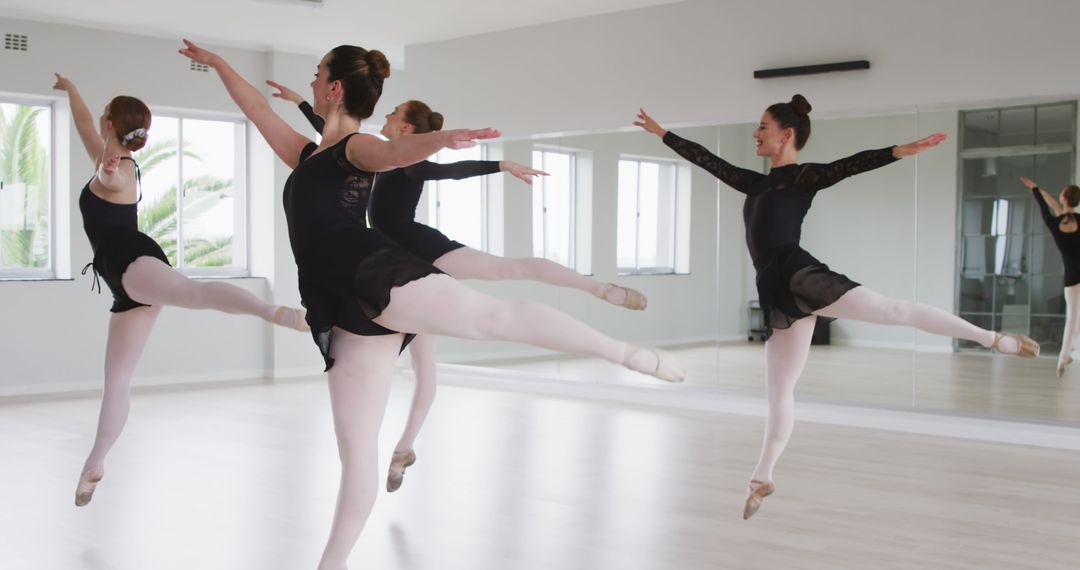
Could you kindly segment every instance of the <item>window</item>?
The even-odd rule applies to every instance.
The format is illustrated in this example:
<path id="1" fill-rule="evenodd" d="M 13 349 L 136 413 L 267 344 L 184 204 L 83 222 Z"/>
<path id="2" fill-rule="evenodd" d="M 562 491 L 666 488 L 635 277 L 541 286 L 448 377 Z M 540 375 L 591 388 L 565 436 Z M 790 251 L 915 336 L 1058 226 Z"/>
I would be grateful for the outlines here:
<path id="1" fill-rule="evenodd" d="M 26 101 L 0 101 L 0 277 L 17 278 L 45 278 L 53 276 L 53 265 L 52 160 L 52 136 L 53 114 L 51 105 Z"/>
<path id="2" fill-rule="evenodd" d="M 533 168 L 547 172 L 549 176 L 539 177 L 534 181 L 533 202 L 533 247 L 535 256 L 545 258 L 571 268 L 576 268 L 577 257 L 576 252 L 576 156 L 572 153 L 549 150 L 533 150 Z"/>
<path id="3" fill-rule="evenodd" d="M 617 263 L 619 274 L 670 274 L 676 272 L 677 225 L 680 221 L 676 184 L 677 172 L 676 165 L 670 162 L 624 158 L 619 161 L 617 240 Z"/>
<path id="4" fill-rule="evenodd" d="M 1018 182 L 1020 176 L 1032 178 L 1054 196 L 1066 185 L 1073 182 L 1075 174 L 1076 107 L 1074 103 L 1051 104 L 975 110 L 960 113 L 961 136 L 959 153 L 961 178 L 959 213 L 960 245 L 957 258 L 956 303 L 960 317 L 987 329 L 1025 334 L 1035 338 L 1047 352 L 1059 351 L 1065 320 L 1065 301 L 1062 290 L 1063 272 L 1060 257 L 1029 190 Z M 982 350 L 981 346 L 969 341 L 955 341 L 958 348 Z"/>
<path id="5" fill-rule="evenodd" d="M 428 201 L 428 225 L 436 228 L 451 238 L 477 250 L 488 251 L 487 212 L 487 176 L 477 176 L 459 180 L 450 179 L 429 181 L 427 189 Z M 481 145 L 458 150 L 443 150 L 436 154 L 433 162 L 446 163 L 468 160 L 484 160 L 485 148 Z"/>
<path id="6" fill-rule="evenodd" d="M 139 228 L 159 243 L 175 267 L 193 275 L 245 275 L 247 268 L 246 232 L 245 123 L 241 121 L 158 115 L 153 118 L 148 144 L 133 156 L 141 168 L 143 193 L 139 206 Z"/>

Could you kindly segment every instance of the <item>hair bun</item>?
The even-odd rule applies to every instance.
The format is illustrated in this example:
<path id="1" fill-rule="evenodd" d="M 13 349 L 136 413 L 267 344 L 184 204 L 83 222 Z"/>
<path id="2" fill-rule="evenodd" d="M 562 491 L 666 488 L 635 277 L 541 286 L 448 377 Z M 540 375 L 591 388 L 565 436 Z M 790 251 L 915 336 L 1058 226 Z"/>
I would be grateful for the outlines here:
<path id="1" fill-rule="evenodd" d="M 443 128 L 444 118 L 442 114 L 437 112 L 432 112 L 428 118 L 428 124 L 431 131 L 439 131 Z"/>
<path id="2" fill-rule="evenodd" d="M 390 63 L 382 52 L 378 50 L 370 50 L 367 55 L 366 59 L 369 67 L 369 76 L 380 79 L 384 79 L 390 77 Z"/>
<path id="3" fill-rule="evenodd" d="M 795 94 L 792 98 L 789 104 L 790 104 L 795 112 L 801 115 L 809 115 L 812 109 L 812 107 L 806 98 L 800 94 Z"/>

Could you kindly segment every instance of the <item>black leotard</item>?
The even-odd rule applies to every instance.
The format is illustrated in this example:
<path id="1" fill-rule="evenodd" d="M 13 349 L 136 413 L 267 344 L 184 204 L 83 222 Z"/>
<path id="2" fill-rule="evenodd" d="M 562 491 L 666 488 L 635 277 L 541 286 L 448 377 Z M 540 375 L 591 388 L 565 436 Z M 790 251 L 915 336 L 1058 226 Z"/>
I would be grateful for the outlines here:
<path id="1" fill-rule="evenodd" d="M 370 194 L 368 216 L 372 225 L 393 239 L 413 254 L 430 263 L 447 253 L 466 246 L 449 238 L 436 229 L 415 221 L 416 211 L 426 180 L 461 179 L 497 173 L 501 170 L 499 161 L 461 161 L 449 164 L 442 164 L 425 161 L 411 166 L 377 174 L 375 178 L 375 189 Z M 302 101 L 298 106 L 315 130 L 321 133 L 325 124 L 323 119 L 316 114 L 309 103 Z"/>
<path id="2" fill-rule="evenodd" d="M 1040 190 L 1036 187 L 1031 189 L 1033 195 L 1038 203 L 1042 217 L 1061 255 L 1064 267 L 1064 286 L 1069 287 L 1080 283 L 1080 231 L 1068 232 L 1061 231 L 1060 223 L 1067 218 L 1072 218 L 1074 223 L 1078 222 L 1076 213 L 1067 213 L 1056 217 L 1051 211 Z"/>
<path id="3" fill-rule="evenodd" d="M 736 167 L 710 152 L 704 146 L 685 140 L 669 131 L 663 138 L 664 142 L 681 156 L 706 170 L 734 189 L 746 195 L 743 211 L 747 246 L 757 273 L 757 287 L 767 326 L 773 328 L 787 328 L 794 321 L 830 304 L 858 284 L 831 270 L 800 247 L 801 226 L 816 193 L 848 177 L 889 164 L 897 160 L 893 155 L 892 147 L 861 152 L 828 164 L 793 164 L 775 168 L 766 174 Z"/>
<path id="4" fill-rule="evenodd" d="M 448 252 L 466 246 L 450 239 L 437 230 L 414 220 L 417 206 L 426 180 L 460 179 L 497 173 L 501 170 L 499 161 L 463 161 L 447 164 L 424 161 L 411 166 L 377 174 L 375 178 L 375 187 L 372 193 L 369 211 L 369 218 L 372 225 L 393 239 L 412 253 L 430 263 Z"/>
<path id="5" fill-rule="evenodd" d="M 83 272 L 92 267 L 96 278 L 103 277 L 115 300 L 110 311 L 116 313 L 147 305 L 137 302 L 130 298 L 122 286 L 121 279 L 128 266 L 139 257 L 146 256 L 154 257 L 168 264 L 169 260 L 158 244 L 151 238 L 138 230 L 138 203 L 120 204 L 108 202 L 92 192 L 88 181 L 80 193 L 79 206 L 83 219 L 84 230 L 94 253 L 93 261 L 84 268 Z M 121 159 L 134 161 L 130 156 Z"/>
<path id="6" fill-rule="evenodd" d="M 302 149 L 299 162 L 286 182 L 283 199 L 290 240 L 298 269 L 299 289 L 313 337 L 323 356 L 328 371 L 332 365 L 333 326 L 358 335 L 369 336 L 392 334 L 396 332 L 373 322 L 389 304 L 391 289 L 440 271 L 409 253 L 377 230 L 366 227 L 364 216 L 374 174 L 356 168 L 348 161 L 345 152 L 350 135 L 316 154 L 316 143 L 310 143 Z M 403 349 L 414 335 L 406 335 Z"/>

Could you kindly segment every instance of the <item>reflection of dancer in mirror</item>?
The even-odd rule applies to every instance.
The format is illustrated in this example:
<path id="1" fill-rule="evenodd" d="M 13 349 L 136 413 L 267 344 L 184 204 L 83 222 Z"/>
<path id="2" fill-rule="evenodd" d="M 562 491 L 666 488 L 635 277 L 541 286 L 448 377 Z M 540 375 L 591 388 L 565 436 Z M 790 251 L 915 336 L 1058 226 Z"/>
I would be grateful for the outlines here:
<path id="1" fill-rule="evenodd" d="M 1040 188 L 1030 179 L 1022 177 L 1021 182 L 1030 189 L 1039 206 L 1042 217 L 1061 255 L 1064 267 L 1064 295 L 1066 303 L 1067 315 L 1056 371 L 1059 378 L 1063 375 L 1065 369 L 1072 361 L 1071 354 L 1077 333 L 1080 328 L 1080 235 L 1076 210 L 1080 202 L 1080 187 L 1073 185 L 1066 186 L 1060 194 L 1060 203 L 1056 202 L 1052 196 Z"/>
<path id="2" fill-rule="evenodd" d="M 450 239 L 436 229 L 415 221 L 416 211 L 426 180 L 460 179 L 505 171 L 531 185 L 533 176 L 547 174 L 511 161 L 462 161 L 445 164 L 424 161 L 377 175 L 370 200 L 369 217 L 373 225 L 415 255 L 456 279 L 505 280 L 534 280 L 557 286 L 579 289 L 615 305 L 638 310 L 645 309 L 646 298 L 636 290 L 590 279 L 560 264 L 542 258 L 504 258 L 481 252 Z M 413 400 L 405 430 L 393 453 L 387 480 L 387 490 L 393 492 L 401 486 L 405 469 L 416 461 L 413 445 L 434 400 L 436 388 L 436 369 L 433 337 L 419 334 L 409 346 L 416 382 Z M 442 130 L 443 117 L 423 102 L 412 100 L 399 105 L 387 116 L 381 134 L 391 141 L 403 136 Z M 279 91 L 274 96 L 297 104 L 316 130 L 322 133 L 323 121 L 299 94 L 273 81 L 266 82 Z"/>
<path id="3" fill-rule="evenodd" d="M 267 99 L 219 56 L 186 41 L 180 53 L 215 70 L 232 98 L 283 162 L 293 169 L 284 189 L 284 204 L 291 245 L 298 268 L 298 282 L 313 334 L 327 364 L 332 411 L 343 470 L 332 530 L 319 568 L 341 570 L 369 515 L 377 493 L 378 433 L 388 398 L 394 362 L 408 338 L 399 331 L 531 344 L 556 351 L 599 357 L 669 381 L 681 381 L 684 371 L 671 355 L 663 351 L 636 347 L 610 338 L 556 310 L 537 303 L 506 302 L 476 292 L 400 247 L 382 233 L 365 226 L 366 205 L 374 173 L 415 164 L 443 148 L 465 148 L 500 134 L 492 129 L 430 132 L 387 141 L 359 132 L 362 121 L 370 117 L 391 69 L 383 53 L 354 46 L 340 46 L 327 53 L 318 64 L 312 86 L 316 112 L 326 121 L 320 145 L 295 131 L 271 109 Z"/>
<path id="4" fill-rule="evenodd" d="M 90 502 L 97 484 L 103 478 L 105 457 L 124 429 L 130 406 L 130 381 L 157 316 L 165 305 L 196 309 L 212 309 L 228 313 L 254 315 L 272 323 L 307 331 L 303 310 L 267 304 L 249 292 L 228 283 L 194 281 L 172 268 L 165 253 L 153 239 L 138 230 L 139 168 L 131 154 L 146 145 L 152 115 L 144 103 L 134 97 L 118 96 L 109 103 L 96 125 L 92 114 L 73 83 L 58 74 L 54 89 L 67 92 L 76 129 L 88 154 L 95 164 L 96 174 L 82 189 L 79 200 L 85 231 L 94 252 L 92 266 L 96 285 L 99 277 L 103 279 L 114 297 L 107 334 L 104 369 L 104 389 L 95 442 L 82 471 L 76 491 L 76 505 L 83 506 Z"/>
<path id="5" fill-rule="evenodd" d="M 831 270 L 800 247 L 801 225 L 816 193 L 848 177 L 892 163 L 901 157 L 913 155 L 939 144 L 946 136 L 939 133 L 909 144 L 862 152 L 828 164 L 798 164 L 797 153 L 810 137 L 810 105 L 802 95 L 795 95 L 790 102 L 773 104 L 766 110 L 754 135 L 758 156 L 768 157 L 772 165 L 768 174 L 737 168 L 700 146 L 665 130 L 642 109 L 634 124 L 657 136 L 684 158 L 708 171 L 746 197 L 743 211 L 748 249 L 757 273 L 756 283 L 766 327 L 771 333 L 766 349 L 769 412 L 761 456 L 749 484 L 743 517 L 753 516 L 764 498 L 774 491 L 773 470 L 793 431 L 794 388 L 806 361 L 817 315 L 883 324 L 912 326 L 930 333 L 971 340 L 1004 353 L 1034 356 L 1039 352 L 1037 343 L 1021 335 L 1003 335 L 978 327 L 954 315 L 924 304 L 887 298 Z"/>

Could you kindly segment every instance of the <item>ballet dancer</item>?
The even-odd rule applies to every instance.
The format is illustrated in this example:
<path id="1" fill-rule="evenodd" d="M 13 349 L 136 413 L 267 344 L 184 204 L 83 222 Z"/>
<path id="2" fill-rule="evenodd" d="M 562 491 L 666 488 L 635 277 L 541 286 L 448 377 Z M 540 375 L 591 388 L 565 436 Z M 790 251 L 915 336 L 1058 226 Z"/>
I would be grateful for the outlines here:
<path id="1" fill-rule="evenodd" d="M 93 260 L 82 272 L 92 267 L 96 286 L 100 288 L 99 277 L 104 280 L 114 298 L 107 334 L 104 368 L 104 389 L 95 441 L 78 481 L 75 504 L 82 507 L 90 502 L 97 485 L 103 477 L 105 457 L 122 432 L 130 410 L 130 381 L 155 321 L 163 306 L 169 305 L 193 309 L 211 309 L 233 314 L 253 315 L 272 323 L 304 331 L 308 330 L 303 310 L 268 304 L 241 288 L 222 282 L 202 282 L 191 280 L 170 266 L 166 255 L 153 239 L 137 229 L 137 205 L 141 192 L 138 166 L 131 154 L 146 145 L 152 114 L 143 102 L 133 97 L 117 96 L 107 105 L 96 126 L 92 114 L 72 81 L 56 73 L 54 89 L 67 92 L 77 133 L 95 166 L 96 173 L 82 189 L 79 201 L 85 232 L 94 252 Z"/>
<path id="2" fill-rule="evenodd" d="M 1059 378 L 1064 374 L 1065 369 L 1072 361 L 1071 354 L 1080 322 L 1080 235 L 1076 210 L 1080 202 L 1080 187 L 1073 185 L 1066 186 L 1060 193 L 1060 203 L 1056 202 L 1053 197 L 1039 187 L 1029 178 L 1021 177 L 1020 181 L 1029 188 L 1038 205 L 1043 219 L 1061 255 L 1064 267 L 1064 292 L 1067 314 L 1061 349 L 1057 362 L 1056 373 Z"/>
<path id="3" fill-rule="evenodd" d="M 374 173 L 415 164 L 443 148 L 465 148 L 500 134 L 492 129 L 438 131 L 388 141 L 359 132 L 362 121 L 370 117 L 391 69 L 382 52 L 344 45 L 334 48 L 321 59 L 311 84 L 315 111 L 326 121 L 320 145 L 293 130 L 271 108 L 267 99 L 219 56 L 186 40 L 180 53 L 215 70 L 233 100 L 256 127 L 280 159 L 293 170 L 284 188 L 284 205 L 291 243 L 299 274 L 299 287 L 313 336 L 327 364 L 332 411 L 343 470 L 332 530 L 318 568 L 342 570 L 373 506 L 377 491 L 378 431 L 386 405 L 396 355 L 414 333 L 527 343 L 557 351 L 600 357 L 668 381 L 680 381 L 684 375 L 681 365 L 666 351 L 632 346 L 608 337 L 549 307 L 535 303 L 512 303 L 479 294 L 410 253 L 377 230 L 365 226 L 364 218 Z"/>
<path id="4" fill-rule="evenodd" d="M 415 221 L 416 211 L 426 180 L 460 179 L 506 171 L 530 185 L 534 176 L 547 174 L 512 161 L 462 161 L 440 165 L 426 160 L 410 166 L 380 173 L 376 177 L 369 205 L 369 220 L 374 226 L 413 254 L 456 279 L 503 280 L 533 280 L 556 286 L 579 289 L 607 302 L 633 310 L 644 310 L 647 301 L 644 295 L 633 289 L 590 279 L 560 264 L 541 258 L 508 258 L 490 255 L 450 239 L 438 230 Z M 419 334 L 409 346 L 416 383 L 408 419 L 404 431 L 393 452 L 387 478 L 387 491 L 393 492 L 400 488 L 406 468 L 416 463 L 414 443 L 431 408 L 436 392 L 435 338 Z M 411 100 L 397 106 L 387 116 L 380 133 L 390 141 L 405 136 L 442 130 L 443 116 L 421 101 Z M 322 119 L 298 93 L 274 81 L 266 82 L 278 91 L 272 96 L 297 104 L 314 128 L 321 133 L 324 125 Z"/>
<path id="5" fill-rule="evenodd" d="M 1032 339 L 1019 335 L 1005 335 L 978 327 L 954 315 L 928 305 L 887 298 L 831 270 L 799 246 L 802 222 L 816 193 L 848 177 L 883 166 L 933 147 L 946 138 L 941 132 L 908 144 L 864 152 L 827 164 L 798 164 L 797 155 L 810 137 L 810 104 L 802 95 L 795 95 L 790 102 L 771 105 L 764 113 L 754 135 L 757 155 L 770 159 L 771 169 L 767 175 L 733 166 L 701 146 L 665 130 L 641 108 L 634 125 L 658 136 L 681 157 L 703 168 L 746 197 L 743 210 L 747 244 L 756 272 L 756 285 L 766 325 L 771 334 L 766 344 L 767 384 L 769 411 L 761 455 L 749 483 L 743 514 L 745 520 L 756 512 L 765 497 L 774 492 L 773 470 L 793 431 L 794 388 L 804 368 L 817 316 L 858 320 L 880 324 L 912 326 L 930 333 L 971 340 L 1004 353 L 1035 357 L 1039 347 Z"/>

